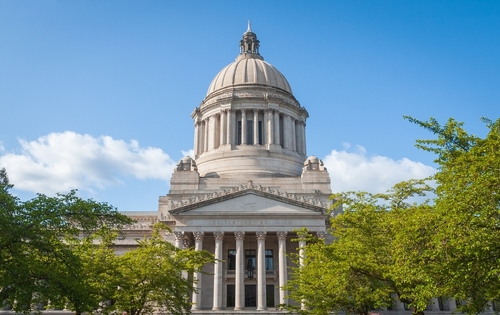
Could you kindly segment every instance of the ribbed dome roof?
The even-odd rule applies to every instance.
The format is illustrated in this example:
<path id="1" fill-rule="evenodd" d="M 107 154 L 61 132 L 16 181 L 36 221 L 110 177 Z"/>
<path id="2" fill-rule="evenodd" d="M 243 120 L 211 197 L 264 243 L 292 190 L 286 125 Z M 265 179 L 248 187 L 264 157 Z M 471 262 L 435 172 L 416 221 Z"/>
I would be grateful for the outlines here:
<path id="1" fill-rule="evenodd" d="M 251 84 L 252 85 L 262 85 L 276 87 L 292 94 L 291 88 L 288 82 L 281 72 L 271 65 L 263 60 L 252 57 L 248 58 L 239 58 L 234 62 L 222 69 L 215 77 L 210 84 L 207 94 L 208 95 L 218 90 L 228 87 Z"/>
<path id="2" fill-rule="evenodd" d="M 258 85 L 274 87 L 285 91 L 293 95 L 289 84 L 283 74 L 270 64 L 264 61 L 262 56 L 259 53 L 260 42 L 257 38 L 256 34 L 251 30 L 251 25 L 249 20 L 247 31 L 243 34 L 243 38 L 240 42 L 240 53 L 235 62 L 228 65 L 219 72 L 212 81 L 207 92 L 207 96 L 212 93 L 218 90 L 229 87 L 235 87 L 243 85 Z"/>

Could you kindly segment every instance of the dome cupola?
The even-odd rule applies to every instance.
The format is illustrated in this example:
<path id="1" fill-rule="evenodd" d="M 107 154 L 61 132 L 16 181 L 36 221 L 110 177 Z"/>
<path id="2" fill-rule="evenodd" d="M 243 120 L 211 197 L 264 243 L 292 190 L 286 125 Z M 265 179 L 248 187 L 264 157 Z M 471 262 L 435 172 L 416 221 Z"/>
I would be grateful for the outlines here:
<path id="1" fill-rule="evenodd" d="M 196 165 L 201 176 L 227 177 L 236 174 L 247 173 L 256 176 L 300 176 L 306 156 L 305 133 L 305 123 L 308 113 L 294 97 L 290 86 L 283 74 L 270 64 L 259 54 L 260 42 L 248 21 L 248 26 L 239 43 L 240 52 L 235 61 L 222 69 L 211 82 L 205 98 L 197 109 L 191 114 L 195 122 L 195 142 L 194 146 Z"/>

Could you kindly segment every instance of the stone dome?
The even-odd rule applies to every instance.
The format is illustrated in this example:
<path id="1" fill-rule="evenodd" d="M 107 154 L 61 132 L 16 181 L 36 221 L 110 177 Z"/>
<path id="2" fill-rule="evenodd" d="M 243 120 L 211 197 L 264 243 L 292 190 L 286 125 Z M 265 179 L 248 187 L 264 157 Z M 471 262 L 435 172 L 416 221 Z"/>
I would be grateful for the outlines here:
<path id="1" fill-rule="evenodd" d="M 207 95 L 227 87 L 235 87 L 247 85 L 252 85 L 271 86 L 287 92 L 293 95 L 290 85 L 282 73 L 270 64 L 264 61 L 260 55 L 252 54 L 248 54 L 244 55 L 240 55 L 236 61 L 223 68 L 215 77 L 210 84 Z"/>
<path id="2" fill-rule="evenodd" d="M 282 73 L 270 64 L 266 62 L 259 52 L 260 42 L 257 38 L 256 34 L 251 30 L 250 21 L 247 30 L 243 35 L 240 45 L 240 53 L 234 62 L 222 69 L 215 77 L 212 81 L 207 92 L 207 96 L 219 90 L 226 88 L 233 88 L 251 86 L 258 86 L 273 87 L 293 95 L 290 85 Z"/>

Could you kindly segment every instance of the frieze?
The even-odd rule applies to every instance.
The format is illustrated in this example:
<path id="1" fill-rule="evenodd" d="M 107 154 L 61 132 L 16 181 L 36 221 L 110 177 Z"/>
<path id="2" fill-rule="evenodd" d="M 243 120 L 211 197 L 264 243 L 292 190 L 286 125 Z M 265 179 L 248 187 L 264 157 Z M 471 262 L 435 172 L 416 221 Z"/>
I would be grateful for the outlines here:
<path id="1" fill-rule="evenodd" d="M 247 219 L 249 220 L 244 219 L 230 220 L 223 219 L 221 220 L 207 220 L 208 226 L 255 226 L 259 225 L 264 226 L 292 226 L 295 222 L 292 220 L 261 220 Z"/>

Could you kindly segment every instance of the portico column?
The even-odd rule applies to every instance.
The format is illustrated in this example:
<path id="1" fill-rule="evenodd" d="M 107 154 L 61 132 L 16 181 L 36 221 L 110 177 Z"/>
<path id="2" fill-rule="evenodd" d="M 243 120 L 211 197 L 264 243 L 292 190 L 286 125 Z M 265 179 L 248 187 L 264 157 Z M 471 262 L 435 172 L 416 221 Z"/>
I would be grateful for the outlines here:
<path id="1" fill-rule="evenodd" d="M 279 299 L 279 304 L 286 304 L 286 291 L 282 288 L 287 282 L 287 266 L 286 249 L 287 231 L 281 231 L 277 232 L 278 242 L 278 247 L 279 263 L 278 261 L 279 267 L 279 284 L 280 288 Z"/>
<path id="2" fill-rule="evenodd" d="M 302 268 L 304 264 L 304 260 L 305 248 L 306 244 L 305 237 L 301 236 L 299 236 L 299 264 L 300 268 Z M 301 304 L 301 309 L 304 310 L 306 309 L 304 301 L 302 299 Z"/>
<path id="3" fill-rule="evenodd" d="M 453 298 L 449 298 L 451 299 L 448 299 L 448 307 L 450 312 L 451 312 L 455 311 L 457 307 L 456 302 L 457 301 Z"/>
<path id="4" fill-rule="evenodd" d="M 183 244 L 184 232 L 180 231 L 174 231 L 175 241 L 174 246 L 177 248 L 182 249 Z"/>
<path id="5" fill-rule="evenodd" d="M 246 123 L 247 125 L 246 111 L 247 110 L 243 109 L 241 111 L 241 139 L 241 144 L 247 144 L 247 130 Z"/>
<path id="6" fill-rule="evenodd" d="M 235 306 L 234 310 L 244 310 L 244 251 L 243 244 L 245 231 L 239 231 L 235 232 L 236 244 L 236 259 L 235 282 Z"/>
<path id="7" fill-rule="evenodd" d="M 280 129 L 281 127 L 279 123 L 279 113 L 276 109 L 274 112 L 274 143 L 278 145 L 280 145 L 281 144 L 280 139 Z"/>
<path id="8" fill-rule="evenodd" d="M 257 310 L 266 310 L 266 278 L 265 255 L 265 243 L 266 231 L 256 231 L 257 243 L 257 303 Z"/>
<path id="9" fill-rule="evenodd" d="M 440 311 L 439 304 L 439 302 L 437 298 L 432 298 L 431 301 L 431 311 Z"/>
<path id="10" fill-rule="evenodd" d="M 253 129 L 253 143 L 254 145 L 258 145 L 259 144 L 258 129 L 258 110 L 254 109 L 254 113 L 253 124 L 254 124 Z"/>
<path id="11" fill-rule="evenodd" d="M 225 144 L 227 144 L 226 143 L 227 135 L 226 137 L 227 131 L 227 125 L 226 110 L 222 110 L 220 114 L 220 144 L 221 146 Z"/>
<path id="12" fill-rule="evenodd" d="M 223 240 L 224 232 L 214 232 L 215 244 L 215 250 L 214 252 L 216 260 L 214 264 L 214 279 L 213 302 L 213 306 L 212 310 L 222 310 L 222 261 L 223 257 L 222 256 L 222 252 Z"/>
<path id="13" fill-rule="evenodd" d="M 193 278 L 193 282 L 194 280 L 196 290 L 193 292 L 192 297 L 192 304 L 193 302 L 192 310 L 200 310 L 201 308 L 201 294 L 202 278 L 202 274 L 199 272 L 195 272 Z M 201 251 L 202 249 L 204 232 L 200 231 L 192 232 L 195 239 L 195 250 L 197 251 Z"/>

